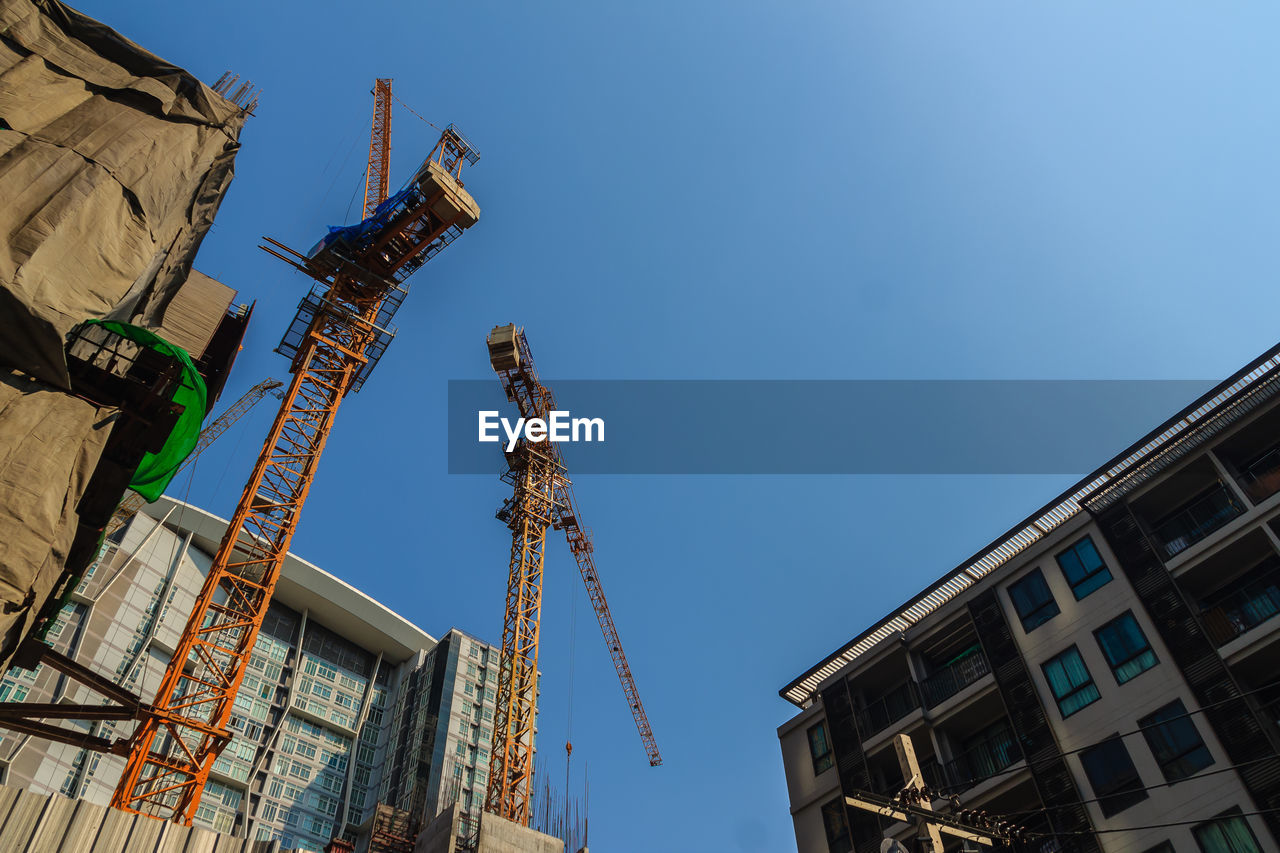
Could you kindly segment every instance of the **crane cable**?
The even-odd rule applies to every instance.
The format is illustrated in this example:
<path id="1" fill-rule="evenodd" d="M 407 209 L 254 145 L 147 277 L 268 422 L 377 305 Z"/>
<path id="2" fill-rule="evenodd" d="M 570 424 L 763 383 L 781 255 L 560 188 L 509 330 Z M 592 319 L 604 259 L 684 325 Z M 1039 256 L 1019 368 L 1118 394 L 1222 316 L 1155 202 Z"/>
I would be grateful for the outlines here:
<path id="1" fill-rule="evenodd" d="M 577 584 L 569 583 L 571 602 L 569 649 L 568 690 L 566 736 L 566 769 L 564 794 L 565 800 L 565 831 L 567 836 L 569 824 L 569 792 L 572 745 L 573 702 L 576 654 L 576 632 Z"/>

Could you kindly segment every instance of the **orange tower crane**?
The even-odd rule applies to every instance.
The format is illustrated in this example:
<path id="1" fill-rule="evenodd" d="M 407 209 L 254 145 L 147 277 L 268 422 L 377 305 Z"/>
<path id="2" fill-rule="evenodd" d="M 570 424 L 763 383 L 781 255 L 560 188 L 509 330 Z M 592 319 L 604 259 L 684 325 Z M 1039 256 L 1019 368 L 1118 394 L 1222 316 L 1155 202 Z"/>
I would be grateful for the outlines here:
<path id="1" fill-rule="evenodd" d="M 191 452 L 178 468 L 178 474 L 195 461 L 201 452 L 258 403 L 269 391 L 282 387 L 283 383 L 269 378 L 257 384 L 224 410 L 214 422 L 202 430 L 195 446 Z M 123 526 L 146 505 L 147 500 L 135 492 L 131 492 L 122 501 L 105 529 L 104 536 L 109 537 Z"/>
<path id="2" fill-rule="evenodd" d="M 529 825 L 536 716 L 539 634 L 545 548 L 548 528 L 563 529 L 585 585 L 651 765 L 661 765 L 661 757 L 619 638 L 594 564 L 591 534 L 581 524 L 572 489 L 558 446 L 550 441 L 534 443 L 522 438 L 506 458 L 508 470 L 502 477 L 515 491 L 497 513 L 513 533 L 498 683 L 491 772 L 486 795 L 485 810 L 523 825 Z M 516 404 L 521 418 L 546 418 L 557 408 L 551 391 L 540 382 L 523 330 L 511 325 L 494 327 L 487 340 L 491 363 L 509 399 Z"/>
<path id="3" fill-rule="evenodd" d="M 388 323 L 404 298 L 406 278 L 478 220 L 479 208 L 460 182 L 463 163 L 476 163 L 479 154 L 451 124 L 406 187 L 376 206 L 377 214 L 355 226 L 334 230 L 307 257 L 271 239 L 265 249 L 315 280 L 277 351 L 292 358 L 293 377 L 152 705 L 144 709 L 130 741 L 127 766 L 111 802 L 118 809 L 191 823 L 211 765 L 231 736 L 225 726 L 339 405 L 346 395 L 359 389 L 394 335 Z M 389 110 L 389 101 L 375 114 L 370 157 L 386 150 Z M 382 152 L 377 159 L 378 196 L 385 191 L 388 159 Z M 390 90 L 378 83 L 374 98 Z"/>

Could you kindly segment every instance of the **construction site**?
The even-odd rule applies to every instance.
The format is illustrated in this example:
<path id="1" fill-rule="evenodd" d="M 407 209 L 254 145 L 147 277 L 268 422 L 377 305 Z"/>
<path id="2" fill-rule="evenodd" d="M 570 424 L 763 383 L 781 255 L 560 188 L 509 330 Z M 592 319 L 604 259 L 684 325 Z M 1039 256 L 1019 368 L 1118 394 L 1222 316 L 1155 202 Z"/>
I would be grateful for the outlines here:
<path id="1" fill-rule="evenodd" d="M 447 123 L 411 175 L 391 176 L 393 80 L 372 80 L 370 114 L 341 117 L 368 139 L 361 205 L 347 223 L 316 232 L 264 236 L 259 244 L 301 295 L 291 321 L 274 328 L 236 283 L 197 272 L 198 253 L 231 184 L 243 132 L 267 106 L 252 84 L 229 72 L 209 84 L 57 0 L 0 0 L 0 361 L 0 665 L 0 851 L 307 851 L 331 853 L 576 853 L 588 848 L 586 799 L 567 788 L 572 742 L 554 760 L 537 754 L 544 563 L 576 565 L 607 650 L 618 683 L 640 742 L 634 760 L 656 768 L 663 762 L 598 574 L 591 533 L 581 520 L 567 465 L 555 446 L 522 440 L 493 461 L 507 492 L 492 529 L 511 557 L 491 570 L 505 581 L 506 598 L 486 605 L 502 632 L 487 639 L 452 627 L 437 638 L 335 575 L 352 569 L 311 563 L 290 550 L 310 493 L 332 487 L 317 473 L 326 444 L 359 439 L 334 428 L 340 405 L 360 407 L 362 389 L 395 338 L 431 334 L 431 329 L 393 326 L 399 308 L 432 277 L 428 262 L 484 224 L 470 180 L 481 154 L 460 128 Z M 277 410 L 266 431 L 236 445 L 245 459 L 261 447 L 229 519 L 166 492 L 206 449 L 268 409 Z M 473 351 L 521 418 L 547 417 L 557 403 L 537 370 L 524 328 L 501 315 Z M 223 395 L 239 355 L 259 333 L 276 341 L 277 376 L 239 377 L 242 396 Z"/>

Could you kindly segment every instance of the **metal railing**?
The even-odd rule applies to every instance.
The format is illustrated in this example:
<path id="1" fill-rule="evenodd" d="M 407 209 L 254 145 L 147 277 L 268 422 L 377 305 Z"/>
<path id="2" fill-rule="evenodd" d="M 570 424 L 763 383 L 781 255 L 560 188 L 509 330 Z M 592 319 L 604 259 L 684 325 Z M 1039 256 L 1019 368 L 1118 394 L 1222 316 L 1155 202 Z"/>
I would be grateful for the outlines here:
<path id="1" fill-rule="evenodd" d="M 945 790 L 949 794 L 960 793 L 972 787 L 985 779 L 1000 773 L 1023 759 L 1023 754 L 1011 730 L 1006 727 L 997 733 L 971 746 L 951 760 L 944 763 L 931 759 L 921 764 L 921 772 L 927 785 Z"/>
<path id="2" fill-rule="evenodd" d="M 925 707 L 932 708 L 954 695 L 964 688 L 990 673 L 990 667 L 984 654 L 976 648 L 972 653 L 948 665 L 921 682 L 921 692 Z"/>
<path id="3" fill-rule="evenodd" d="M 921 707 L 920 694 L 914 681 L 908 681 L 866 707 L 855 710 L 855 719 L 861 736 L 864 740 Z"/>
<path id="4" fill-rule="evenodd" d="M 1262 502 L 1280 490 L 1280 446 L 1269 451 L 1250 465 L 1237 479 L 1249 497 L 1256 503 Z"/>
<path id="5" fill-rule="evenodd" d="M 1163 522 L 1155 529 L 1154 534 L 1163 546 L 1166 557 L 1172 557 L 1200 541 L 1232 519 L 1244 513 L 1245 509 L 1224 485 L 1219 485 Z"/>
<path id="6" fill-rule="evenodd" d="M 1220 646 L 1280 614 L 1280 569 L 1274 569 L 1231 592 L 1216 605 L 1202 613 L 1206 631 L 1213 642 Z"/>

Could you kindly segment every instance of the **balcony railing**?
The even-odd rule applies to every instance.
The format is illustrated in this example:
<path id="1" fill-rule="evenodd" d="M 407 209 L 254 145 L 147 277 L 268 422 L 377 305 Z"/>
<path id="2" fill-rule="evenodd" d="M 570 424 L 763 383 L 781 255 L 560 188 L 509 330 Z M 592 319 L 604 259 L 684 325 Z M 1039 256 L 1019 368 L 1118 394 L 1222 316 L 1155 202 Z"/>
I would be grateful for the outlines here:
<path id="1" fill-rule="evenodd" d="M 948 665 L 921 682 L 921 692 L 925 707 L 933 708 L 962 689 L 990 673 L 990 667 L 981 650 L 974 649 L 972 653 Z"/>
<path id="2" fill-rule="evenodd" d="M 959 793 L 972 787 L 981 781 L 1008 769 L 1023 758 L 1022 752 L 1011 730 L 1007 728 L 973 745 L 950 761 L 941 764 L 931 760 L 921 764 L 921 772 L 927 784 L 945 789 L 951 793 Z"/>
<path id="3" fill-rule="evenodd" d="M 1274 569 L 1232 592 L 1215 606 L 1205 611 L 1203 617 L 1206 630 L 1213 642 L 1220 646 L 1280 614 L 1280 569 Z"/>
<path id="4" fill-rule="evenodd" d="M 1238 481 L 1250 498 L 1256 503 L 1262 502 L 1280 490 L 1280 446 L 1272 449 L 1254 462 L 1239 476 Z"/>
<path id="5" fill-rule="evenodd" d="M 920 696 L 915 683 L 908 681 L 866 707 L 855 711 L 855 717 L 861 737 L 865 739 L 903 718 L 921 706 Z"/>
<path id="6" fill-rule="evenodd" d="M 1154 534 L 1163 546 L 1166 557 L 1172 557 L 1200 541 L 1232 519 L 1243 513 L 1245 509 L 1226 487 L 1220 485 L 1163 522 L 1155 529 Z"/>

